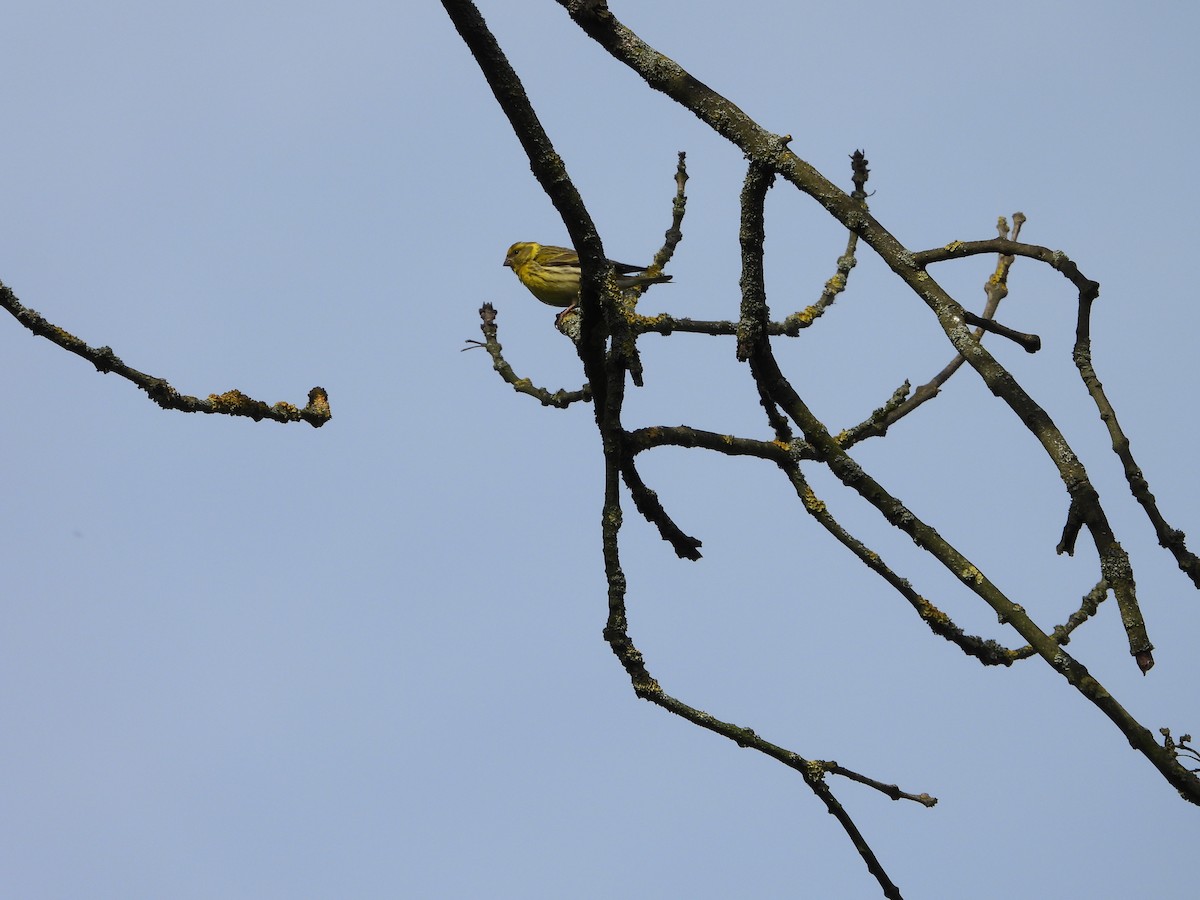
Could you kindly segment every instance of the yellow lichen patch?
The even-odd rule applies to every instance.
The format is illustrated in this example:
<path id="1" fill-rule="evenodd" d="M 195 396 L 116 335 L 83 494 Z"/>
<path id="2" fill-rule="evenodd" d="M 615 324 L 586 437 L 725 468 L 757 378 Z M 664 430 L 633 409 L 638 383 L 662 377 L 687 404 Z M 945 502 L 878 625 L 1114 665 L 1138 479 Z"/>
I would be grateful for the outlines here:
<path id="1" fill-rule="evenodd" d="M 208 397 L 208 402 L 218 409 L 223 410 L 235 409 L 239 408 L 251 400 L 250 398 L 238 390 L 234 389 L 218 395 L 211 393 Z"/>
<path id="2" fill-rule="evenodd" d="M 924 619 L 941 624 L 949 624 L 951 621 L 947 614 L 942 611 L 932 604 L 925 597 L 918 597 L 918 605 L 919 613 Z"/>
<path id="3" fill-rule="evenodd" d="M 658 695 L 662 695 L 662 689 L 659 683 L 654 678 L 649 678 L 649 680 L 639 679 L 634 682 L 634 688 L 639 696 Z"/>
<path id="4" fill-rule="evenodd" d="M 811 512 L 820 514 L 825 512 L 826 508 L 826 504 L 816 496 L 814 492 L 810 488 L 806 486 L 803 492 L 802 501 L 807 509 Z"/>
<path id="5" fill-rule="evenodd" d="M 978 585 L 983 584 L 985 579 L 982 573 L 974 565 L 969 565 L 959 572 L 959 577 L 966 582 L 972 582 Z"/>
<path id="6" fill-rule="evenodd" d="M 944 246 L 943 250 L 944 249 L 953 252 L 963 246 L 963 242 L 959 240 L 955 240 Z"/>
<path id="7" fill-rule="evenodd" d="M 625 310 L 625 317 L 628 323 L 636 330 L 642 331 L 653 330 L 664 323 L 670 317 L 665 312 L 657 314 L 653 316 L 645 316 L 637 313 L 631 309 Z"/>
<path id="8" fill-rule="evenodd" d="M 788 442 L 781 441 L 777 439 L 771 441 L 772 444 L 785 452 L 791 452 L 791 444 Z"/>

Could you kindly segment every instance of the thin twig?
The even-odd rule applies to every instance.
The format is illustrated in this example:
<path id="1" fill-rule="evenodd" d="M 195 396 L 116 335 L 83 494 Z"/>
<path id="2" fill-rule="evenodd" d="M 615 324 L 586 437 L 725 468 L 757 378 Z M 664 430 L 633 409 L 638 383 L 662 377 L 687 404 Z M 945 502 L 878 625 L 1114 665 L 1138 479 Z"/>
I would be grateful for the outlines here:
<path id="1" fill-rule="evenodd" d="M 482 320 L 481 329 L 484 335 L 484 341 L 468 341 L 469 347 L 463 349 L 484 348 L 492 358 L 494 370 L 510 385 L 518 392 L 535 398 L 544 406 L 564 409 L 576 402 L 585 402 L 591 399 L 590 385 L 584 385 L 582 389 L 570 392 L 560 389 L 552 393 L 548 389 L 536 386 L 527 378 L 519 377 L 503 356 L 502 347 L 498 340 L 497 309 L 490 303 L 484 303 L 479 311 Z"/>
<path id="2" fill-rule="evenodd" d="M 1075 344 L 1072 355 L 1081 377 L 1108 431 L 1113 451 L 1118 456 L 1131 492 L 1150 520 L 1160 545 L 1173 555 L 1179 568 L 1200 588 L 1200 558 L 1187 549 L 1185 533 L 1171 526 L 1159 510 L 1157 502 L 1141 469 L 1132 455 L 1130 441 L 1120 425 L 1116 412 L 1108 398 L 1094 367 L 1090 336 L 1090 319 L 1093 299 L 1081 296 L 1079 301 Z"/>

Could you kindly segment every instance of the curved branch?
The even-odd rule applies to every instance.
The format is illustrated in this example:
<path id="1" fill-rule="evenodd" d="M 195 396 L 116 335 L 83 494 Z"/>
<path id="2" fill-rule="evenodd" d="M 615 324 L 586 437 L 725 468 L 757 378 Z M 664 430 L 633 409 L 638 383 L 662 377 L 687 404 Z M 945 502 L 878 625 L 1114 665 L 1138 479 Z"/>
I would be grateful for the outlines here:
<path id="1" fill-rule="evenodd" d="M 193 413 L 216 414 L 245 417 L 258 421 L 265 419 L 282 423 L 304 421 L 318 429 L 332 417 L 326 390 L 315 386 L 309 391 L 307 404 L 302 408 L 284 401 L 272 405 L 253 399 L 235 388 L 219 394 L 211 394 L 205 399 L 180 393 L 164 379 L 142 372 L 127 365 L 107 346 L 94 348 L 64 329 L 49 322 L 36 311 L 23 306 L 7 286 L 0 282 L 0 305 L 30 331 L 91 362 L 99 372 L 116 374 L 145 391 L 151 400 L 164 409 Z"/>
<path id="2" fill-rule="evenodd" d="M 484 348 L 492 358 L 494 370 L 516 391 L 533 397 L 546 406 L 563 409 L 577 402 L 585 402 L 591 399 L 590 385 L 584 385 L 581 390 L 568 392 L 562 389 L 552 393 L 547 389 L 533 385 L 529 379 L 518 377 L 509 363 L 504 359 L 501 345 L 498 340 L 497 311 L 491 303 L 484 303 L 479 311 L 482 320 L 481 329 L 484 335 L 484 341 L 467 341 L 470 345 L 463 350 Z"/>

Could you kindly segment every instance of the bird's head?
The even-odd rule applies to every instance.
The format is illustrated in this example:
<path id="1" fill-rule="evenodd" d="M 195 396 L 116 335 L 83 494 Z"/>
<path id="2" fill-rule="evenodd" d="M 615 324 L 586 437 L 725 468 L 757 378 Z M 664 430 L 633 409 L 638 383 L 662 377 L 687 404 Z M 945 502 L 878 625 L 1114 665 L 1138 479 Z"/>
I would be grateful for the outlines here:
<path id="1" fill-rule="evenodd" d="M 503 265 L 514 269 L 518 266 L 524 264 L 535 257 L 541 246 L 534 242 L 517 242 L 510 246 L 507 252 Z"/>

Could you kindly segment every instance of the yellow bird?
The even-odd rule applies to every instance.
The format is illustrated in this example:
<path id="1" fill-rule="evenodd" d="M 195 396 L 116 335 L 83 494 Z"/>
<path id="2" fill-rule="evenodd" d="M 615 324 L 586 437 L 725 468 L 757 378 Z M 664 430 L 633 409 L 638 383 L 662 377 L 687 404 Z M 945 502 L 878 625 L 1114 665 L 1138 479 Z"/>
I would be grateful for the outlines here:
<path id="1" fill-rule="evenodd" d="M 539 300 L 551 306 L 573 308 L 577 302 L 580 288 L 581 270 L 578 256 L 574 250 L 562 247 L 543 245 L 533 242 L 517 242 L 508 249 L 503 265 L 511 268 L 524 286 Z M 672 276 L 647 272 L 647 267 L 625 264 L 609 260 L 617 274 L 616 281 L 620 288 L 629 288 L 671 281 Z"/>

